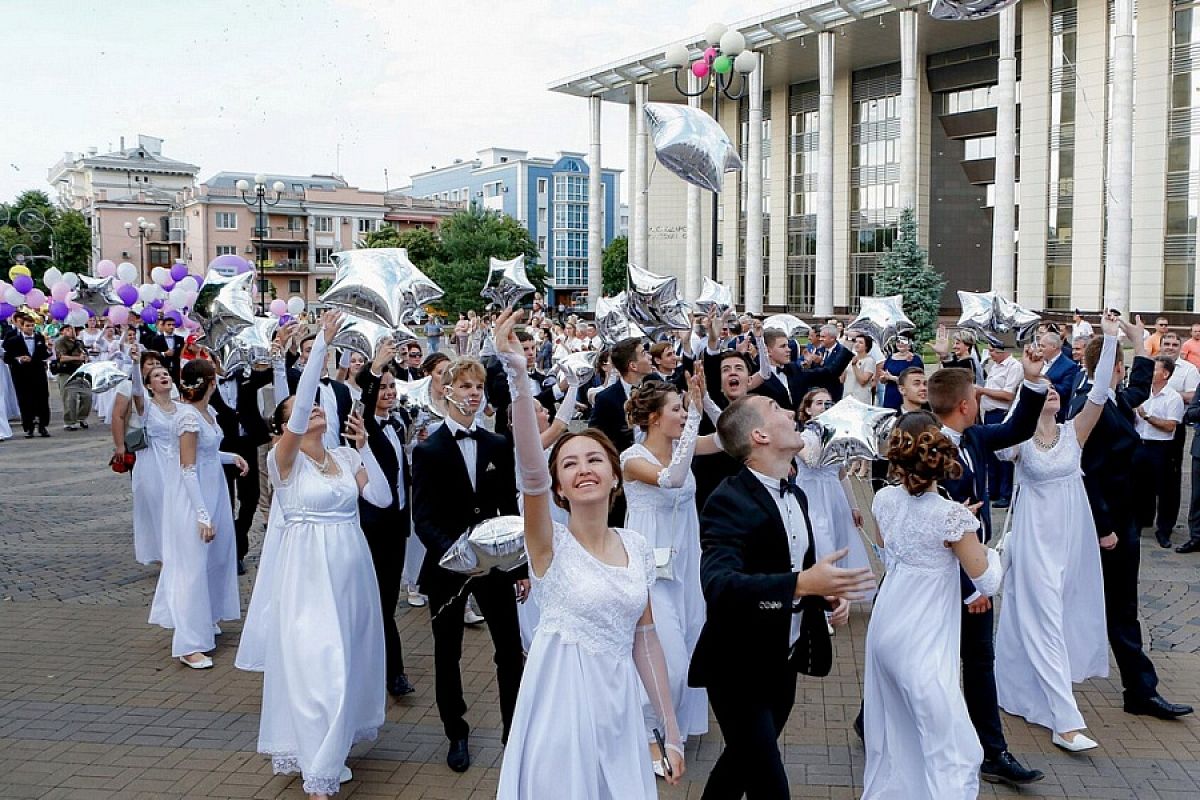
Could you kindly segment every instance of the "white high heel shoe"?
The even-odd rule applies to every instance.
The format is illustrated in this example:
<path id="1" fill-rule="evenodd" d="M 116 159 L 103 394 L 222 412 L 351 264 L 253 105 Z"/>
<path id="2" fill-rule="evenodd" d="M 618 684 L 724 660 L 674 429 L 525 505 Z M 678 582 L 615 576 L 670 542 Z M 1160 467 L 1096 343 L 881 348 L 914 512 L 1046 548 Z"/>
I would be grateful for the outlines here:
<path id="1" fill-rule="evenodd" d="M 342 769 L 339 776 L 339 783 L 345 783 L 351 781 L 353 778 L 352 770 L 347 765 L 343 765 Z"/>
<path id="2" fill-rule="evenodd" d="M 1052 733 L 1052 743 L 1059 748 L 1069 752 L 1081 752 L 1091 750 L 1098 747 L 1098 743 L 1081 733 L 1077 732 L 1073 740 L 1069 741 L 1056 732 Z"/>
<path id="3" fill-rule="evenodd" d="M 190 661 L 185 657 L 178 657 L 180 662 L 189 668 L 199 670 L 213 668 L 213 662 L 211 657 L 205 656 L 203 658 L 197 661 Z"/>

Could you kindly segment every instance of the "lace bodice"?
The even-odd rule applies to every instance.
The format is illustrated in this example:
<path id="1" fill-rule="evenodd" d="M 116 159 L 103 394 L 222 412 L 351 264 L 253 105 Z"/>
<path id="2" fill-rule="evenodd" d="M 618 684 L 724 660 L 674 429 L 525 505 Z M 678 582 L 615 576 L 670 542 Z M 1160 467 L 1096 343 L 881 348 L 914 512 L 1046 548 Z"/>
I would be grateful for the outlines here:
<path id="1" fill-rule="evenodd" d="M 952 550 L 944 546 L 945 542 L 959 541 L 965 533 L 979 527 L 978 519 L 964 506 L 930 492 L 913 497 L 902 486 L 888 486 L 879 490 L 873 502 L 873 513 L 879 524 L 885 543 L 890 567 L 900 563 L 924 571 L 957 571 L 958 561 Z"/>
<path id="2" fill-rule="evenodd" d="M 655 582 L 653 552 L 639 533 L 623 528 L 615 529 L 622 539 L 628 559 L 627 565 L 618 567 L 603 563 L 586 551 L 564 525 L 555 522 L 553 529 L 553 560 L 541 578 L 530 572 L 537 589 L 541 613 L 537 636 L 556 634 L 565 642 L 575 644 L 593 653 L 606 653 L 616 656 L 627 655 L 632 651 L 635 628 L 647 604 L 649 587 Z"/>
<path id="3" fill-rule="evenodd" d="M 1024 442 L 1015 448 L 1010 448 L 1000 455 L 1015 462 L 1015 480 L 1019 483 L 1034 482 L 1039 483 L 1075 477 L 1081 475 L 1081 457 L 1082 453 L 1074 427 L 1074 419 L 1058 425 L 1059 437 L 1053 448 L 1049 450 L 1043 450 L 1031 439 Z"/>
<path id="4" fill-rule="evenodd" d="M 269 477 L 276 492 L 278 513 L 282 514 L 285 525 L 304 523 L 327 524 L 353 522 L 357 520 L 359 491 L 355 476 L 362 465 L 361 456 L 354 448 L 343 446 L 327 452 L 330 459 L 335 461 L 340 473 L 336 475 L 325 475 L 305 453 L 298 453 L 286 482 L 281 479 L 275 459 L 274 447 L 268 454 Z"/>
<path id="5" fill-rule="evenodd" d="M 184 433 L 197 433 L 196 463 L 209 462 L 219 463 L 220 444 L 223 437 L 222 431 L 215 421 L 211 422 L 205 419 L 195 407 L 188 404 L 178 404 L 174 419 L 174 430 L 176 441 Z"/>
<path id="6" fill-rule="evenodd" d="M 149 445 L 158 454 L 166 459 L 163 463 L 178 463 L 178 437 L 175 432 L 174 428 L 179 406 L 175 404 L 175 413 L 169 413 L 163 410 L 147 397 L 145 401 L 145 413 L 141 420 Z"/>
<path id="7" fill-rule="evenodd" d="M 694 503 L 696 488 L 694 477 L 689 469 L 684 484 L 678 488 L 665 488 L 661 486 L 654 486 L 638 481 L 626 480 L 622 486 L 629 510 L 664 510 L 671 511 L 690 503 Z M 622 469 L 630 459 L 641 458 L 657 465 L 661 465 L 657 458 L 642 444 L 635 444 L 620 454 Z M 680 447 L 677 441 L 675 448 Z"/>

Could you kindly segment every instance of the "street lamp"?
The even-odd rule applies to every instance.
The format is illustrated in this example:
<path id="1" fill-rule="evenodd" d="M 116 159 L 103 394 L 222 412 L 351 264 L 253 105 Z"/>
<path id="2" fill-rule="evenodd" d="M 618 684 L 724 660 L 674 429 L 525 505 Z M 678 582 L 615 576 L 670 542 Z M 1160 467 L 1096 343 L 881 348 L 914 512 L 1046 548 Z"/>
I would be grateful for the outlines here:
<path id="1" fill-rule="evenodd" d="M 746 48 L 745 37 L 739 32 L 719 23 L 714 23 L 705 30 L 705 39 L 708 45 L 699 59 L 693 62 L 689 48 L 681 44 L 673 45 L 666 50 L 664 57 L 667 67 L 673 70 L 674 87 L 678 93 L 686 97 L 701 97 L 711 88 L 713 92 L 712 118 L 719 123 L 720 99 L 722 95 L 731 100 L 739 100 L 747 94 L 749 86 L 749 75 L 758 67 L 757 53 Z M 718 196 L 714 192 L 712 205 L 711 278 L 717 281 L 718 257 Z M 686 69 L 703 82 L 697 91 L 689 91 L 680 82 L 681 72 Z M 734 85 L 740 75 L 740 83 L 735 92 Z"/>
<path id="2" fill-rule="evenodd" d="M 138 239 L 139 266 L 140 282 L 147 283 L 145 245 L 146 239 L 150 238 L 157 229 L 157 224 L 148 221 L 143 217 L 138 217 L 136 227 L 133 222 L 125 221 L 124 226 L 127 236 Z"/>
<path id="3" fill-rule="evenodd" d="M 264 206 L 276 206 L 280 201 L 286 185 L 280 181 L 275 181 L 271 188 L 275 195 L 273 200 L 267 200 L 266 177 L 261 173 L 254 176 L 253 195 L 246 194 L 251 190 L 250 184 L 244 179 L 238 180 L 236 186 L 245 204 L 252 208 L 256 208 L 256 268 L 259 280 L 260 314 L 265 316 L 267 312 L 267 303 L 266 298 L 268 282 L 265 272 L 265 238 L 267 225 Z"/>

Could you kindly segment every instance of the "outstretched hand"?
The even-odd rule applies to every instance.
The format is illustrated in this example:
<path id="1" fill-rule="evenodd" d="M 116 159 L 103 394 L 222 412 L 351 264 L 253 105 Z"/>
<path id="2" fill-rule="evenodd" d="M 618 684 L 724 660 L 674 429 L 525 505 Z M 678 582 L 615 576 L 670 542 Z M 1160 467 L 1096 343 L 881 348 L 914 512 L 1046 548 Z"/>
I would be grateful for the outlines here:
<path id="1" fill-rule="evenodd" d="M 340 328 L 344 319 L 344 313 L 331 309 L 323 313 L 321 320 L 321 330 L 325 340 L 326 344 L 331 343 L 333 338 Z"/>

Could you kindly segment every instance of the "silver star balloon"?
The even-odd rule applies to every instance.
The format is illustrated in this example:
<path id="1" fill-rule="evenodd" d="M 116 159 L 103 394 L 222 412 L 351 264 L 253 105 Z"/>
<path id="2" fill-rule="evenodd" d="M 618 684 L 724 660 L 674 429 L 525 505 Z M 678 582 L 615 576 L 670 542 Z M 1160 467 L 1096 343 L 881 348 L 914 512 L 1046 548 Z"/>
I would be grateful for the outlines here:
<path id="1" fill-rule="evenodd" d="M 836 464 L 846 464 L 856 459 L 879 459 L 883 457 L 881 451 L 889 433 L 896 410 L 867 404 L 852 397 L 845 397 L 816 418 L 813 423 L 819 435 L 821 452 L 817 464 L 821 466 Z"/>
<path id="2" fill-rule="evenodd" d="M 330 343 L 335 347 L 344 348 L 360 353 L 369 361 L 374 359 L 379 346 L 385 341 L 390 339 L 398 345 L 417 340 L 415 334 L 403 324 L 392 327 L 384 326 L 363 318 L 347 315 Z"/>
<path id="3" fill-rule="evenodd" d="M 524 518 L 515 515 L 491 518 L 476 525 L 460 536 L 438 563 L 441 566 L 452 571 L 473 575 L 483 574 L 495 568 L 505 571 L 510 571 L 527 563 L 524 538 Z"/>
<path id="4" fill-rule="evenodd" d="M 571 353 L 554 365 L 554 371 L 567 380 L 568 384 L 578 386 L 590 380 L 594 374 L 599 353 L 598 351 L 580 351 Z"/>
<path id="5" fill-rule="evenodd" d="M 1018 1 L 1016 0 L 932 0 L 929 11 L 930 16 L 936 19 L 946 21 L 966 21 L 982 19 L 997 14 Z"/>
<path id="6" fill-rule="evenodd" d="M 238 370 L 269 367 L 271 363 L 271 348 L 280 323 L 276 317 L 255 317 L 253 323 L 231 338 L 222 349 L 221 354 L 223 367 L 228 374 Z"/>
<path id="7" fill-rule="evenodd" d="M 81 387 L 96 393 L 102 393 L 119 385 L 130 378 L 114 361 L 99 361 L 82 365 L 71 375 L 67 382 L 68 387 Z"/>
<path id="8" fill-rule="evenodd" d="M 789 338 L 806 337 L 810 335 L 812 328 L 798 317 L 788 314 L 776 314 L 766 318 L 763 322 L 763 330 L 776 330 L 784 332 Z"/>
<path id="9" fill-rule="evenodd" d="M 644 108 L 655 152 L 659 163 L 686 182 L 715 193 L 722 191 L 724 172 L 741 170 L 743 165 L 732 142 L 718 123 L 708 113 L 681 103 L 646 103 Z"/>
<path id="10" fill-rule="evenodd" d="M 710 314 L 715 310 L 718 315 L 733 310 L 734 306 L 732 291 L 724 285 L 713 280 L 706 276 L 702 276 L 702 290 L 693 305 L 697 310 L 705 314 Z"/>
<path id="11" fill-rule="evenodd" d="M 630 319 L 628 312 L 628 300 L 626 292 L 622 292 L 611 298 L 600 298 L 597 302 L 596 312 L 595 316 L 598 332 L 605 344 L 611 346 L 626 338 L 635 337 L 641 338 L 646 335 L 644 331 Z"/>
<path id="12" fill-rule="evenodd" d="M 973 292 L 958 290 L 957 293 L 962 310 L 956 327 L 969 329 L 984 333 L 994 329 L 996 295 L 992 292 Z"/>
<path id="13" fill-rule="evenodd" d="M 110 306 L 124 306 L 123 302 L 116 292 L 115 283 L 116 279 L 112 276 L 102 278 L 83 275 L 79 275 L 79 283 L 75 293 L 74 301 L 98 316 L 102 315 Z"/>
<path id="14" fill-rule="evenodd" d="M 489 276 L 480 296 L 491 301 L 501 308 L 508 309 L 513 308 L 523 297 L 536 291 L 526 274 L 523 254 L 505 262 L 493 257 L 489 258 Z"/>
<path id="15" fill-rule="evenodd" d="M 255 276 L 252 271 L 226 277 L 216 270 L 210 270 L 201 286 L 190 314 L 200 325 L 205 335 L 208 347 L 219 352 L 236 336 L 255 322 L 254 306 L 251 291 Z"/>
<path id="16" fill-rule="evenodd" d="M 629 289 L 626 293 L 628 317 L 652 338 L 656 338 L 659 334 L 668 330 L 689 330 L 691 326 L 687 305 L 683 301 L 678 290 L 677 279 L 673 276 L 662 276 L 643 269 L 633 264 L 628 264 Z"/>
<path id="17" fill-rule="evenodd" d="M 405 248 L 366 248 L 335 253 L 331 258 L 337 267 L 335 279 L 329 288 L 321 297 L 322 301 L 331 307 L 393 329 L 412 318 L 422 306 L 442 297 L 442 290 L 410 261 Z"/>
<path id="18" fill-rule="evenodd" d="M 1037 314 L 1015 303 L 997 295 L 995 299 L 995 309 L 994 322 L 996 332 L 1000 334 L 1013 334 L 1018 343 L 1027 342 L 1033 339 L 1036 332 L 1036 327 L 1042 322 L 1042 318 Z"/>
<path id="19" fill-rule="evenodd" d="M 846 328 L 846 334 L 858 332 L 868 335 L 885 350 L 890 350 L 898 335 L 906 335 L 916 329 L 903 310 L 903 296 L 898 294 L 884 297 L 861 297 L 859 315 Z"/>

